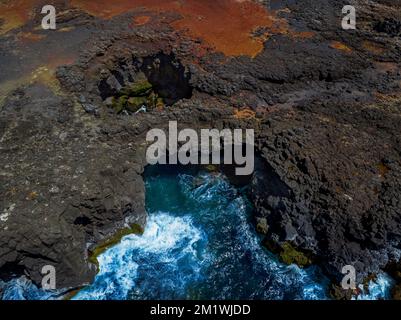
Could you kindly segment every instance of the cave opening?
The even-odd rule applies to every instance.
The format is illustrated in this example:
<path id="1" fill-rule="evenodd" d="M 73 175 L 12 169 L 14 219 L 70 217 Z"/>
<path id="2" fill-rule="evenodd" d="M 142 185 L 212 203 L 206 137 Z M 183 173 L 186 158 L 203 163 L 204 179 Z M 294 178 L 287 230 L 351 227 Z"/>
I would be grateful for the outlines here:
<path id="1" fill-rule="evenodd" d="M 103 102 L 117 113 L 136 113 L 140 111 L 147 111 L 171 106 L 183 99 L 187 99 L 191 98 L 193 89 L 190 83 L 191 74 L 180 61 L 177 60 L 173 54 L 166 54 L 161 52 L 155 55 L 148 56 L 143 58 L 133 58 L 128 60 L 120 61 L 116 67 L 105 74 L 98 85 L 99 92 Z"/>

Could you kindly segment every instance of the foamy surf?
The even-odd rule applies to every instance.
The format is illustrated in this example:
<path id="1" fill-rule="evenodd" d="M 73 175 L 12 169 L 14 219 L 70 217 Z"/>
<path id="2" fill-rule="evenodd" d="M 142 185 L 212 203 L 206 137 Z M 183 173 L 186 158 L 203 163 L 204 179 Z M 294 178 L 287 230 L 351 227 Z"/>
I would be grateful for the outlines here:
<path id="1" fill-rule="evenodd" d="M 224 176 L 209 173 L 195 174 L 166 174 L 157 172 L 146 176 L 147 207 L 149 218 L 143 235 L 129 235 L 123 238 L 121 242 L 103 253 L 98 258 L 100 270 L 93 283 L 80 291 L 73 299 L 80 300 L 203 299 L 260 299 L 283 300 L 315 300 L 328 299 L 327 290 L 329 282 L 316 266 L 302 269 L 294 265 L 289 266 L 281 263 L 261 245 L 261 240 L 250 221 L 251 209 L 246 198 L 226 180 Z M 3 299 L 31 300 L 59 298 L 58 293 L 43 292 L 24 277 L 0 284 L 3 289 Z M 392 281 L 386 274 L 380 274 L 376 281 L 369 284 L 369 291 L 360 295 L 357 299 L 388 299 Z"/>

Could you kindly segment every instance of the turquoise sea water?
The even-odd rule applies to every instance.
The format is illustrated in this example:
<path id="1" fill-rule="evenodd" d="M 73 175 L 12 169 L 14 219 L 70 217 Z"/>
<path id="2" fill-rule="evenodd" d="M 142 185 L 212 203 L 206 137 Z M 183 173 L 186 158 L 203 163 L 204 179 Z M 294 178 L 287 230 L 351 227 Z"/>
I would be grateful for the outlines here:
<path id="1" fill-rule="evenodd" d="M 261 246 L 261 239 L 255 231 L 251 219 L 251 207 L 243 193 L 231 185 L 223 175 L 214 173 L 167 170 L 161 171 L 155 167 L 146 171 L 146 204 L 149 217 L 143 236 L 131 235 L 124 237 L 121 243 L 109 249 L 99 257 L 100 271 L 96 277 L 94 283 L 80 291 L 74 299 L 247 299 L 326 299 L 327 280 L 316 267 L 301 269 L 294 265 L 288 266 L 278 262 L 276 258 Z M 28 281 L 23 279 L 17 279 L 12 283 L 3 285 L 4 294 L 3 299 L 44 299 L 55 298 L 50 294 L 43 293 Z M 366 299 L 384 298 L 388 295 L 390 279 L 383 275 L 379 279 L 379 284 L 372 283 L 370 293 L 362 298 Z"/>

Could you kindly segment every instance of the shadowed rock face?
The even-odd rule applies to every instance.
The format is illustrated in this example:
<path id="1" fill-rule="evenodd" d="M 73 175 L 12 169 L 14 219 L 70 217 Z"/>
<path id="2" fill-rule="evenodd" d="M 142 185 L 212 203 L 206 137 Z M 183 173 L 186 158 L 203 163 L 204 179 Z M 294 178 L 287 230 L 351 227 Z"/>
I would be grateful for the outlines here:
<path id="1" fill-rule="evenodd" d="M 174 60 L 174 56 L 168 56 L 164 54 L 158 54 L 151 57 L 146 57 L 141 68 L 149 81 L 155 89 L 155 91 L 160 95 L 167 105 L 172 105 L 182 99 L 187 98 L 191 98 L 192 94 L 192 89 L 189 83 L 190 79 L 190 75 L 180 63 Z"/>
<path id="2" fill-rule="evenodd" d="M 182 99 L 190 98 L 192 94 L 192 89 L 190 85 L 190 73 L 179 61 L 175 59 L 173 54 L 167 55 L 163 53 L 153 55 L 137 59 L 138 58 L 126 59 L 120 59 L 121 63 L 111 70 L 103 70 L 102 78 L 98 86 L 101 98 L 105 100 L 110 97 L 123 94 L 129 94 L 129 91 L 138 91 L 138 94 L 143 95 L 140 91 L 141 87 L 141 83 L 146 85 L 143 89 L 151 88 L 154 93 L 163 100 L 165 104 L 170 106 Z"/>
<path id="3" fill-rule="evenodd" d="M 124 1 L 102 3 L 106 16 L 96 9 L 100 2 L 82 1 L 63 2 L 57 31 L 50 33 L 34 29 L 40 21 L 39 14 L 30 16 L 0 39 L 1 86 L 0 139 L 0 269 L 2 277 L 10 276 L 10 270 L 27 273 L 34 281 L 40 282 L 40 268 L 46 264 L 56 265 L 59 287 L 76 287 L 91 281 L 96 270 L 88 261 L 87 251 L 125 225 L 135 223 L 145 227 L 144 190 L 141 174 L 145 165 L 145 135 L 150 128 L 164 128 L 170 120 L 177 120 L 181 128 L 255 128 L 256 149 L 260 157 L 251 185 L 257 220 L 267 221 L 265 240 L 279 245 L 289 242 L 295 247 L 311 254 L 333 280 L 338 280 L 342 266 L 350 264 L 355 266 L 359 280 L 386 267 L 391 262 L 392 270 L 400 258 L 401 228 L 400 105 L 401 101 L 400 44 L 394 33 L 401 18 L 398 6 L 384 1 L 358 1 L 358 30 L 350 32 L 340 29 L 342 1 L 277 1 L 272 12 L 251 1 L 223 1 L 220 7 L 185 0 L 180 7 L 168 1 L 169 10 L 163 11 L 161 2 L 149 1 L 147 6 L 127 7 Z M 158 92 L 171 101 L 164 107 L 133 115 L 118 114 L 106 104 L 106 99 L 134 81 L 137 74 L 142 73 Z M 230 36 L 224 33 L 213 35 L 213 21 L 225 12 L 234 12 L 233 19 L 246 20 L 246 13 L 255 7 L 261 19 L 246 28 L 227 24 Z M 251 50 L 234 50 L 219 40 L 235 39 Z M 271 19 L 283 23 L 274 27 Z M 209 21 L 207 30 L 201 21 Z M 251 44 L 255 36 L 257 50 Z"/>

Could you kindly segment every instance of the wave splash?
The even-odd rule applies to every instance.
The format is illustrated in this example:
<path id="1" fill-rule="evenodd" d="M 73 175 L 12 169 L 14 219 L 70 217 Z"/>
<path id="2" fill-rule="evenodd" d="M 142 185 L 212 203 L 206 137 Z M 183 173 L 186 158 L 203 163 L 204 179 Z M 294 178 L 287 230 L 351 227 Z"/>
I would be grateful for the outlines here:
<path id="1" fill-rule="evenodd" d="M 93 283 L 79 292 L 73 299 L 80 300 L 171 299 L 270 299 L 274 300 L 329 299 L 326 293 L 329 282 L 316 267 L 301 269 L 294 265 L 287 266 L 281 263 L 261 246 L 261 239 L 253 228 L 248 200 L 221 175 L 203 173 L 201 174 L 155 174 L 146 178 L 148 222 L 143 235 L 128 235 L 117 245 L 109 249 L 98 257 L 100 269 Z M 56 299 L 60 297 L 57 293 L 45 292 L 39 289 L 27 279 L 19 278 L 7 283 L 0 282 L 0 288 L 3 293 L 3 299 L 16 300 Z M 377 281 L 369 284 L 369 293 L 361 294 L 358 299 L 388 298 L 392 280 L 385 275 L 379 275 Z"/>
<path id="2" fill-rule="evenodd" d="M 131 235 L 124 237 L 120 244 L 108 250 L 98 258 L 100 269 L 94 283 L 81 291 L 73 299 L 88 299 L 92 300 L 115 299 L 167 299 L 184 297 L 188 284 L 201 278 L 201 268 L 207 261 L 205 253 L 200 252 L 199 248 L 205 240 L 203 232 L 195 227 L 190 217 L 175 217 L 162 212 L 150 216 L 143 236 Z"/>
<path id="3" fill-rule="evenodd" d="M 120 244 L 110 249 L 99 257 L 100 271 L 92 285 L 79 292 L 75 299 L 273 299 L 325 299 L 325 278 L 319 274 L 318 268 L 301 269 L 295 266 L 287 266 L 280 263 L 260 246 L 260 239 L 254 230 L 249 220 L 249 208 L 246 199 L 220 175 L 203 174 L 194 176 L 183 174 L 176 177 L 165 176 L 149 177 L 147 184 L 147 194 L 151 196 L 151 200 L 147 202 L 150 215 L 145 232 L 142 236 L 130 235 L 124 238 Z"/>

